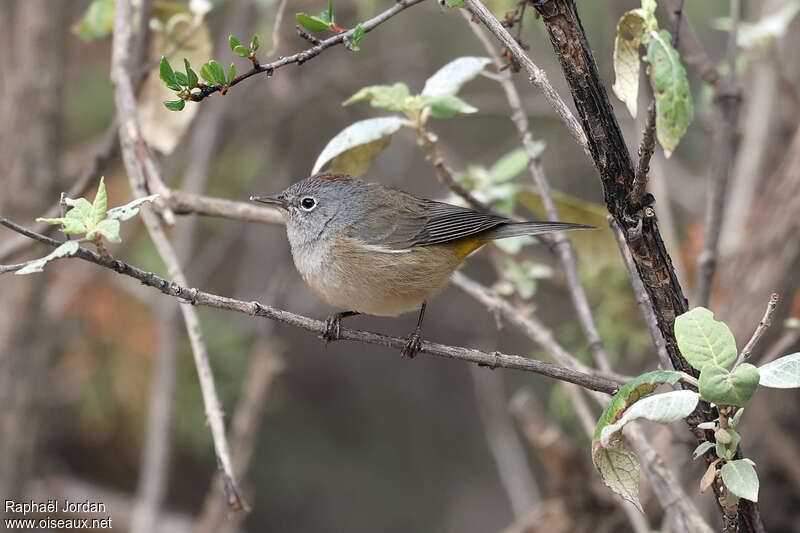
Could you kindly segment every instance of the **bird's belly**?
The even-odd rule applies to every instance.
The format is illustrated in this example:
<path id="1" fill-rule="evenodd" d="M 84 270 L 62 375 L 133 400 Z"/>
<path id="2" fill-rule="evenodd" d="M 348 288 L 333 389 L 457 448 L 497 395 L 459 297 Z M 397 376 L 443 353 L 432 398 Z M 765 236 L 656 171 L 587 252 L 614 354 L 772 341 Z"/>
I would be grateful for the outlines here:
<path id="1" fill-rule="evenodd" d="M 293 250 L 295 265 L 305 281 L 314 292 L 328 303 L 340 309 L 381 316 L 393 316 L 419 308 L 423 302 L 438 293 L 446 284 L 461 260 L 457 249 L 446 245 L 434 247 L 417 247 L 401 251 L 385 251 L 346 239 L 341 241 L 335 250 Z"/>

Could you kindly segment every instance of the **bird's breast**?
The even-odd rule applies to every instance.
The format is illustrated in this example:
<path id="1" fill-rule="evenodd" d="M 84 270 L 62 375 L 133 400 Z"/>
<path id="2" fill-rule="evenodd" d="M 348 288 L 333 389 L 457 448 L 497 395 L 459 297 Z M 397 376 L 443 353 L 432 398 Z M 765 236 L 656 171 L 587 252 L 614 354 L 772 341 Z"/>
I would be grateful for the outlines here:
<path id="1" fill-rule="evenodd" d="M 416 309 L 426 300 L 438 293 L 447 283 L 452 273 L 464 257 L 464 247 L 457 243 L 397 250 L 366 244 L 348 237 L 340 237 L 329 241 L 337 244 L 309 243 L 292 248 L 293 258 L 297 269 L 308 286 L 319 296 L 330 304 L 341 309 L 382 316 L 393 316 Z"/>

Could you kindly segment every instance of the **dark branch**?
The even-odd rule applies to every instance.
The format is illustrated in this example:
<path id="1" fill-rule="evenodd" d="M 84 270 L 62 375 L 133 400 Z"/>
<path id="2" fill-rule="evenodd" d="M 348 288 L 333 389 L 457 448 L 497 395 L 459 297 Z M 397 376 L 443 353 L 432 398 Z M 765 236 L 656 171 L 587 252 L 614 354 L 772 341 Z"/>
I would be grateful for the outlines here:
<path id="1" fill-rule="evenodd" d="M 271 307 L 255 301 L 247 302 L 186 287 L 108 256 L 104 257 L 81 247 L 74 256 L 138 280 L 145 285 L 156 288 L 165 294 L 178 298 L 191 304 L 227 310 L 267 318 L 320 334 L 326 331 L 325 322 Z M 423 341 L 420 352 L 440 357 L 471 362 L 490 368 L 506 368 L 527 371 L 579 385 L 590 390 L 611 394 L 615 394 L 621 385 L 617 382 L 533 359 L 514 355 L 508 355 L 497 352 L 490 353 L 468 348 Z M 340 339 L 380 345 L 401 351 L 407 342 L 405 338 L 393 337 L 367 331 L 341 328 Z M 60 246 L 61 242 L 29 230 L 1 216 L 0 223 L 12 230 L 52 246 Z"/>

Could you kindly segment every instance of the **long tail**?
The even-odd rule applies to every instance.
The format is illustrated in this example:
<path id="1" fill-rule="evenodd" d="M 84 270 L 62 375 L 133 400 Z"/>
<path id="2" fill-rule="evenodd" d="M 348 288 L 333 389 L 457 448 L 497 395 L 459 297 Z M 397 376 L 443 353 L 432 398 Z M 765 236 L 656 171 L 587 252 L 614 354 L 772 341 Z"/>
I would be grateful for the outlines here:
<path id="1" fill-rule="evenodd" d="M 487 240 L 494 240 L 525 235 L 534 235 L 559 231 L 576 230 L 597 229 L 595 227 L 586 225 L 562 222 L 542 221 L 535 221 L 531 222 L 512 222 L 500 225 L 482 234 L 481 238 Z"/>

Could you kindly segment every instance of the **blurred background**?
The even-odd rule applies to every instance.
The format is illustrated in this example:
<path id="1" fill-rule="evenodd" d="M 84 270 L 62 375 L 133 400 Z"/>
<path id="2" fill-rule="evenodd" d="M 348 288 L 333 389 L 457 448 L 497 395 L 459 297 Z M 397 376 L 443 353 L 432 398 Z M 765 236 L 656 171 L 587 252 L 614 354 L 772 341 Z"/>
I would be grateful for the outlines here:
<path id="1" fill-rule="evenodd" d="M 105 269 L 79 261 L 59 261 L 33 277 L 1 276 L 0 285 L 0 499 L 87 499 L 106 502 L 118 531 L 348 531 L 352 532 L 627 531 L 634 527 L 613 493 L 602 487 L 590 459 L 589 440 L 563 384 L 523 372 L 471 368 L 465 363 L 421 356 L 408 361 L 386 348 L 345 342 L 326 344 L 307 332 L 241 314 L 198 308 L 234 451 L 250 513 L 229 518 L 221 490 L 212 481 L 217 466 L 189 345 L 176 300 Z M 305 64 L 262 75 L 175 114 L 160 103 L 169 97 L 151 69 L 140 93 L 140 121 L 170 187 L 233 200 L 275 192 L 308 175 L 319 153 L 334 135 L 356 120 L 388 114 L 363 103 L 342 108 L 341 103 L 363 86 L 405 82 L 415 94 L 441 66 L 462 55 L 486 56 L 486 50 L 460 14 L 431 0 L 407 9 L 364 37 L 356 54 L 339 45 Z M 743 18 L 750 32 L 737 60 L 743 97 L 717 272 L 710 307 L 732 327 L 740 347 L 748 340 L 773 290 L 783 297 L 775 322 L 754 356 L 756 361 L 798 351 L 800 227 L 800 25 L 798 0 L 743 1 Z M 0 159 L 4 168 L 0 213 L 27 227 L 47 211 L 103 151 L 84 195 L 91 199 L 101 174 L 105 176 L 111 207 L 133 198 L 117 149 L 108 151 L 115 114 L 108 29 L 103 29 L 102 2 L 55 0 L 1 1 L 0 28 L 7 44 L 0 49 Z M 249 301 L 256 300 L 320 319 L 334 311 L 310 292 L 293 268 L 283 227 L 207 217 L 179 216 L 170 231 L 192 287 Z M 704 229 L 712 134 L 718 126 L 710 89 L 687 64 L 696 106 L 694 123 L 670 160 L 658 149 L 652 163 L 651 185 L 663 234 L 686 294 L 691 295 Z M 264 54 L 288 55 L 311 46 L 296 34 L 294 13 L 323 11 L 326 1 L 289 1 L 273 39 L 278 0 L 214 0 L 204 18 L 197 15 L 198 3 L 152 3 L 150 66 L 170 45 L 170 32 L 195 24 L 173 57 L 174 66 L 186 55 L 196 67 L 209 58 L 248 67 L 228 49 L 227 36 L 260 34 Z M 758 391 L 742 422 L 743 447 L 759 467 L 761 515 L 769 532 L 800 532 L 800 403 L 796 392 Z M 657 366 L 655 353 L 612 234 L 605 230 L 574 236 L 582 279 L 615 371 L 632 376 Z M 546 247 L 532 243 L 515 252 L 494 247 L 474 254 L 463 270 L 542 319 L 570 352 L 591 364 L 558 261 Z M 459 93 L 479 113 L 429 122 L 448 165 L 473 184 L 506 155 L 518 162 L 519 139 L 498 82 L 479 76 Z M 524 74 L 514 74 L 535 139 L 543 142 L 541 159 L 566 220 L 606 227 L 599 176 Z M 546 354 L 511 324 L 505 324 L 479 303 L 452 286 L 429 304 L 423 331 L 426 340 L 546 359 Z M 410 131 L 401 131 L 365 174 L 366 178 L 432 198 L 449 197 Z M 713 495 L 696 489 L 705 466 L 690 460 L 695 443 L 684 424 L 652 431 L 651 440 L 714 528 L 719 520 Z M 614 82 L 611 58 L 617 19 L 637 1 L 577 2 L 607 88 Z M 684 12 L 712 60 L 722 63 L 728 33 L 717 29 L 730 8 L 724 0 L 687 1 Z M 123 242 L 109 251 L 124 261 L 165 276 L 165 269 L 138 217 L 123 225 Z M 573 105 L 543 26 L 528 9 L 520 36 L 563 98 Z M 336 1 L 336 23 L 348 28 L 389 8 L 391 1 Z M 514 210 L 524 217 L 540 216 L 525 158 L 506 183 L 519 185 Z M 394 318 L 355 317 L 346 325 L 405 337 L 417 316 Z M 16 234 L 0 230 L 1 264 L 18 262 L 48 253 L 44 246 L 8 253 Z M 644 481 L 642 496 L 650 529 L 669 531 L 669 522 Z M 611 94 L 633 155 L 643 128 Z M 498 17 L 515 8 L 513 0 L 486 2 Z M 675 27 L 662 5 L 657 13 L 663 28 Z M 639 108 L 645 110 L 650 90 L 643 78 Z M 538 505 L 541 521 L 531 524 L 521 520 Z"/>

